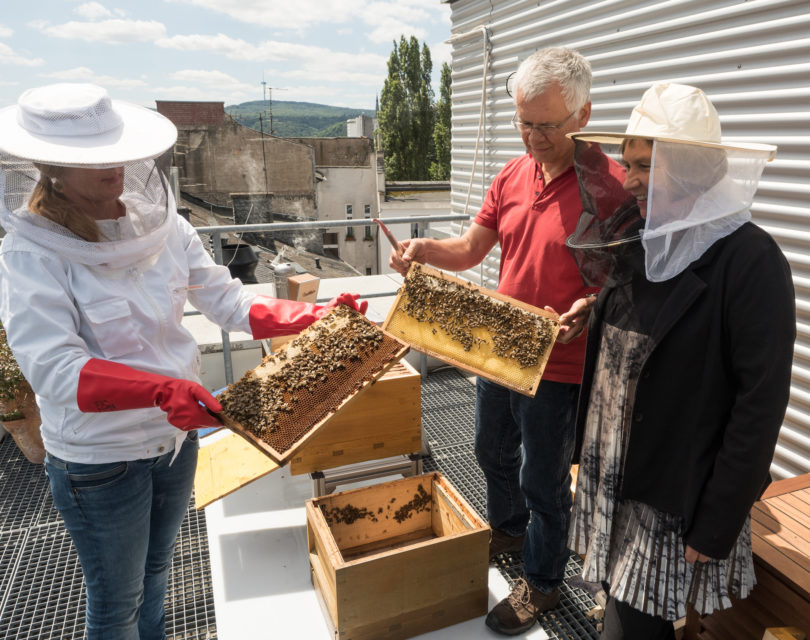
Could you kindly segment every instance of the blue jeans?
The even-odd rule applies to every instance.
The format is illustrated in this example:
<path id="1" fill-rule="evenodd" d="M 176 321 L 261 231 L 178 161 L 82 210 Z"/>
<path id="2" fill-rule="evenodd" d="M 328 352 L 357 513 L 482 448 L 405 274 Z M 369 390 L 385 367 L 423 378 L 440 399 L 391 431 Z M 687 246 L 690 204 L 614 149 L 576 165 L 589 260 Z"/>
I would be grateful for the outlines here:
<path id="1" fill-rule="evenodd" d="M 527 534 L 522 553 L 526 579 L 534 587 L 545 593 L 552 591 L 562 582 L 568 556 L 567 537 L 572 500 L 570 490 L 570 468 L 574 444 L 574 422 L 579 385 L 546 381 L 541 383 L 534 399 L 478 377 L 477 384 L 475 423 L 475 455 L 486 477 L 487 495 L 487 514 L 490 526 L 510 535 Z"/>
<path id="2" fill-rule="evenodd" d="M 84 464 L 65 461 L 48 454 L 45 463 L 56 508 L 60 512 L 79 556 L 86 587 L 86 639 L 91 640 L 165 640 L 164 601 L 176 537 L 188 509 L 197 461 L 198 435 L 192 430 L 186 439 L 174 463 L 169 467 L 173 451 L 154 458 L 131 461 L 96 464 Z"/>

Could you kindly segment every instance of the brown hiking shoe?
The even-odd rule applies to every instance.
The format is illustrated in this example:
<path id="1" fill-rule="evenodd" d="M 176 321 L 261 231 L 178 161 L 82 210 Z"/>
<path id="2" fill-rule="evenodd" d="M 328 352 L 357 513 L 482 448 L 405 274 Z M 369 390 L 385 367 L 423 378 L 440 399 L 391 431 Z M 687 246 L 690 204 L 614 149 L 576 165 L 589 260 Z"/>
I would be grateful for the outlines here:
<path id="1" fill-rule="evenodd" d="M 486 625 L 495 632 L 506 635 L 516 635 L 527 631 L 535 624 L 540 613 L 555 608 L 560 601 L 560 592 L 558 587 L 546 595 L 529 585 L 524 578 L 520 578 L 513 584 L 510 595 L 498 603 L 488 614 L 485 621 Z"/>
<path id="2" fill-rule="evenodd" d="M 499 554 L 508 552 L 513 553 L 522 551 L 523 546 L 526 535 L 525 533 L 518 536 L 512 536 L 494 528 L 491 531 L 491 537 L 489 547 L 489 559 L 491 560 Z"/>

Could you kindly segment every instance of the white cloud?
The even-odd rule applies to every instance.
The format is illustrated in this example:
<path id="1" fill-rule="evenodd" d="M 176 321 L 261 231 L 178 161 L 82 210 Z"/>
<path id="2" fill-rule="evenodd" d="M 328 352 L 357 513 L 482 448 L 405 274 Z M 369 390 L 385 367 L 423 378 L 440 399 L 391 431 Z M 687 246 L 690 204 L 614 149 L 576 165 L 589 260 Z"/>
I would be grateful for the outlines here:
<path id="1" fill-rule="evenodd" d="M 115 87 L 121 89 L 132 89 L 146 87 L 147 83 L 141 79 L 104 75 L 97 74 L 87 67 L 75 67 L 75 68 L 40 74 L 39 76 L 65 82 L 88 82 L 96 84 L 105 88 Z"/>
<path id="2" fill-rule="evenodd" d="M 202 85 L 213 88 L 218 92 L 229 93 L 256 93 L 258 85 L 244 83 L 230 75 L 220 71 L 214 70 L 194 70 L 188 69 L 175 72 L 171 74 L 171 78 L 179 82 L 191 83 L 197 85 Z"/>
<path id="3" fill-rule="evenodd" d="M 111 19 L 92 22 L 86 22 L 70 21 L 63 24 L 51 26 L 40 21 L 29 23 L 34 27 L 40 30 L 47 35 L 72 40 L 79 40 L 87 42 L 100 42 L 108 44 L 129 44 L 135 42 L 154 41 L 166 37 L 166 28 L 162 23 L 155 21 L 132 20 L 124 19 Z"/>
<path id="4" fill-rule="evenodd" d="M 330 50 L 322 47 L 275 41 L 266 41 L 255 45 L 223 34 L 212 36 L 196 34 L 161 39 L 156 42 L 157 46 L 186 51 L 206 51 L 223 55 L 230 59 L 254 62 L 286 63 L 286 70 L 280 73 L 286 77 L 300 77 L 315 80 L 319 83 L 356 82 L 380 84 L 386 71 L 386 58 L 380 55 L 367 53 L 347 53 Z M 289 70 L 292 66 L 296 70 Z"/>
<path id="5" fill-rule="evenodd" d="M 403 35 L 407 38 L 414 36 L 421 40 L 426 36 L 427 30 L 423 25 L 432 19 L 432 15 L 412 0 L 394 4 L 387 2 L 370 2 L 361 17 L 370 28 L 369 38 L 372 42 L 380 43 L 398 40 Z"/>
<path id="6" fill-rule="evenodd" d="M 0 37 L 9 37 L 13 35 L 14 31 L 10 28 L 9 28 L 4 25 L 0 24 Z"/>
<path id="7" fill-rule="evenodd" d="M 74 13 L 87 20 L 96 20 L 113 16 L 113 13 L 98 2 L 87 2 L 74 8 Z"/>
<path id="8" fill-rule="evenodd" d="M 213 90 L 209 87 L 194 85 L 177 84 L 173 85 L 153 87 L 150 90 L 150 94 L 155 96 L 156 100 L 208 101 L 222 101 L 227 105 L 234 104 L 257 99 L 255 94 L 250 94 L 237 90 L 227 91 Z"/>
<path id="9" fill-rule="evenodd" d="M 166 0 L 170 2 L 188 4 L 226 15 L 235 20 L 250 24 L 269 26 L 278 32 L 286 30 L 301 31 L 314 26 L 326 24 L 364 23 L 371 29 L 368 36 L 372 42 L 378 43 L 399 39 L 400 35 L 414 35 L 420 39 L 425 37 L 427 31 L 424 25 L 446 17 L 451 9 L 437 0 L 298 0 L 292 2 L 269 2 L 265 0 L 242 0 L 238 2 L 231 0 Z"/>
<path id="10" fill-rule="evenodd" d="M 355 86 L 366 86 L 381 87 L 385 79 L 385 74 L 360 73 L 340 68 L 328 69 L 328 80 L 329 84 L 342 84 L 350 87 Z M 281 70 L 275 74 L 279 77 L 300 80 L 312 79 L 315 69 L 311 67 L 302 69 L 285 71 Z M 327 82 L 321 82 L 319 86 L 323 86 Z"/>
<path id="11" fill-rule="evenodd" d="M 266 0 L 243 0 L 236 2 L 232 0 L 166 0 L 172 2 L 188 4 L 226 15 L 236 20 L 247 23 L 267 26 L 280 30 L 301 30 L 322 23 L 342 23 L 356 20 L 361 16 L 367 1 L 363 0 L 296 0 L 292 2 L 274 2 L 270 3 Z"/>
<path id="12" fill-rule="evenodd" d="M 431 58 L 434 70 L 440 73 L 442 64 L 446 62 L 450 66 L 452 59 L 452 46 L 443 41 L 429 45 L 431 53 Z"/>
<path id="13" fill-rule="evenodd" d="M 10 47 L 3 43 L 0 43 L 0 65 L 10 65 L 28 67 L 42 66 L 45 62 L 42 58 L 34 58 L 21 54 L 15 53 Z"/>

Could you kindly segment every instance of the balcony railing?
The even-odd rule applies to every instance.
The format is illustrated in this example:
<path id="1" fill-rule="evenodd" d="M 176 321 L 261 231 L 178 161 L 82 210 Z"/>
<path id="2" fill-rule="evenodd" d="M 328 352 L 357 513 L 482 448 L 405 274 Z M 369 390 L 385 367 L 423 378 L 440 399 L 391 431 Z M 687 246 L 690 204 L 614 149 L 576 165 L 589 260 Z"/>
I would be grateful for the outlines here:
<path id="1" fill-rule="evenodd" d="M 357 220 L 351 219 L 336 219 L 299 222 L 281 222 L 254 224 L 240 224 L 194 227 L 199 234 L 211 234 L 215 262 L 223 265 L 223 258 L 221 244 L 222 234 L 231 233 L 252 233 L 274 231 L 286 231 L 335 228 L 357 226 Z M 437 215 L 415 216 L 385 217 L 384 221 L 387 225 L 406 224 L 414 224 L 417 228 L 417 237 L 425 237 L 431 223 L 444 222 L 469 222 L 469 216 L 462 214 L 439 214 Z M 225 381 L 230 385 L 233 381 L 233 370 L 230 339 L 227 332 L 221 331 L 222 340 L 224 371 Z M 370 294 L 363 298 L 382 297 L 389 294 Z M 190 311 L 183 315 L 199 315 L 199 311 Z M 318 302 L 325 302 L 327 299 L 319 299 Z M 378 234 L 378 239 L 384 236 Z"/>

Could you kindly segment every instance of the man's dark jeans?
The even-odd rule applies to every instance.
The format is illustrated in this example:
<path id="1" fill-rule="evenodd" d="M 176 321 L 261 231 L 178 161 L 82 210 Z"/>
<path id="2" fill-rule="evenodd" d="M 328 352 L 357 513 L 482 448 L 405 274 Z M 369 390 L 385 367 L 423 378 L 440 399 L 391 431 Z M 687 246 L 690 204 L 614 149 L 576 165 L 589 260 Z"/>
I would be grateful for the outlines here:
<path id="1" fill-rule="evenodd" d="M 570 468 L 574 444 L 574 422 L 579 385 L 546 381 L 541 383 L 534 399 L 478 377 L 475 422 L 475 454 L 486 478 L 487 490 L 487 516 L 491 526 L 510 535 L 527 534 L 523 549 L 524 570 L 529 584 L 545 593 L 550 592 L 562 582 L 568 556 L 567 539 L 572 500 L 570 490 Z"/>

